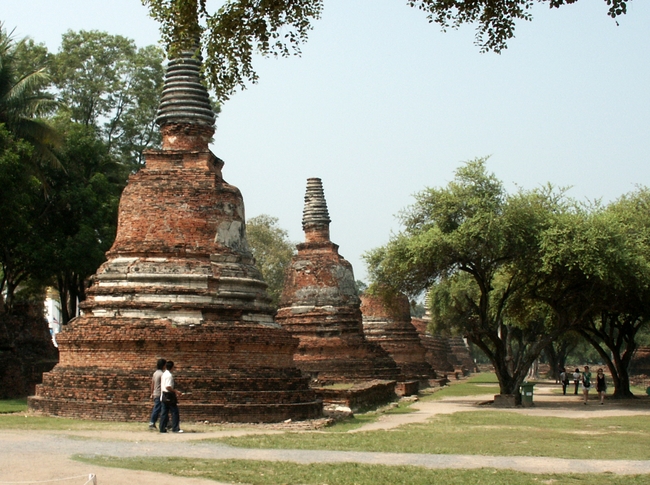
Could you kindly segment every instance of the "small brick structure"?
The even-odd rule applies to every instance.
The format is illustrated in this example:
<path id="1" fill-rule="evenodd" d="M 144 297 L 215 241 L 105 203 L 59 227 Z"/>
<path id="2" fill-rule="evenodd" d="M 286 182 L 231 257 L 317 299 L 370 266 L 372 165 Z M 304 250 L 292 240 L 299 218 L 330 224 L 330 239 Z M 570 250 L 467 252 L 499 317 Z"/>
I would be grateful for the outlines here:
<path id="1" fill-rule="evenodd" d="M 465 375 L 472 372 L 478 372 L 478 368 L 472 357 L 467 342 L 461 336 L 449 337 L 449 344 L 454 358 L 456 362 L 456 369 L 460 369 Z"/>
<path id="2" fill-rule="evenodd" d="M 120 201 L 118 231 L 107 261 L 99 269 L 82 307 L 84 314 L 70 322 L 58 338 L 61 362 L 46 375 L 29 402 L 30 409 L 50 415 L 121 421 L 147 421 L 151 408 L 149 385 L 157 358 L 162 357 L 175 362 L 176 387 L 186 394 L 180 399 L 181 419 L 217 422 L 268 422 L 314 418 L 322 415 L 322 404 L 292 360 L 299 342 L 275 322 L 266 287 L 247 245 L 243 199 L 238 189 L 222 180 L 222 162 L 207 149 L 214 130 L 214 117 L 207 92 L 200 81 L 200 58 L 188 51 L 169 63 L 157 122 L 161 125 L 163 148 L 146 154 L 146 167 L 131 177 Z"/>
<path id="3" fill-rule="evenodd" d="M 43 373 L 52 369 L 58 360 L 58 351 L 53 345 L 47 321 L 44 317 L 42 305 L 18 304 L 12 313 L 0 312 L 0 399 L 10 399 L 21 398 L 34 393 L 36 385 L 41 382 Z"/>
<path id="4" fill-rule="evenodd" d="M 650 375 L 650 347 L 646 346 L 638 346 L 632 359 L 630 365 L 630 374 L 645 375 L 647 376 Z"/>
<path id="5" fill-rule="evenodd" d="M 429 323 L 429 319 L 417 318 L 412 318 L 411 323 L 415 328 L 426 351 L 425 357 L 428 363 L 433 367 L 437 374 L 442 375 L 449 373 L 454 372 L 455 368 L 456 359 L 450 347 L 448 338 L 432 334 L 426 329 Z"/>
<path id="6" fill-rule="evenodd" d="M 344 389 L 333 387 L 314 387 L 315 393 L 326 403 L 330 405 L 336 405 L 349 407 L 352 411 L 356 412 L 374 408 L 379 404 L 389 402 L 395 398 L 395 381 L 375 380 L 357 382 L 349 388 Z M 415 392 L 417 395 L 417 385 Z"/>
<path id="7" fill-rule="evenodd" d="M 410 305 L 407 297 L 403 294 L 391 296 L 389 301 L 385 301 L 381 296 L 372 295 L 365 293 L 361 295 L 361 310 L 363 317 L 363 327 L 365 336 L 369 341 L 377 343 L 390 355 L 400 368 L 405 379 L 419 381 L 421 386 L 429 385 L 429 379 L 436 379 L 436 373 L 432 367 L 426 360 L 426 350 L 422 344 L 415 328 L 411 322 Z M 409 393 L 413 391 L 405 391 Z"/>
<path id="8" fill-rule="evenodd" d="M 318 387 L 332 383 L 380 380 L 393 381 L 404 380 L 397 365 L 381 347 L 367 340 L 363 332 L 360 304 L 351 264 L 338 253 L 338 246 L 330 241 L 329 228 L 330 221 L 320 178 L 309 178 L 307 184 L 303 217 L 303 228 L 305 232 L 305 242 L 297 245 L 298 253 L 293 258 L 287 272 L 276 320 L 300 341 L 294 357 L 296 365 L 311 377 L 313 386 Z"/>

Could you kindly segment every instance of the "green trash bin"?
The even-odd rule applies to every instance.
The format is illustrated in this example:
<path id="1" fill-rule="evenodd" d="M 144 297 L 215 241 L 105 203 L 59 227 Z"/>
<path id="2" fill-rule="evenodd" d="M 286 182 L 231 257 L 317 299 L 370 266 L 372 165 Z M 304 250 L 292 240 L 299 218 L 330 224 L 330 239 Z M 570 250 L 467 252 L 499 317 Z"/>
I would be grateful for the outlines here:
<path id="1" fill-rule="evenodd" d="M 523 383 L 521 386 L 522 406 L 526 407 L 533 406 L 533 393 L 534 383 Z"/>

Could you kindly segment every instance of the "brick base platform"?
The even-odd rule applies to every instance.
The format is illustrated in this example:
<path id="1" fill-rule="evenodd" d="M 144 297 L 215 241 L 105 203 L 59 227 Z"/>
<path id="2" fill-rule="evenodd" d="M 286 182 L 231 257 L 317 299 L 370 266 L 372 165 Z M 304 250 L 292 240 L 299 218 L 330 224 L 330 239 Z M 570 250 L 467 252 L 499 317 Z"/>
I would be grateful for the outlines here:
<path id="1" fill-rule="evenodd" d="M 174 369 L 176 388 L 185 394 L 181 402 L 183 419 L 216 422 L 228 421 L 243 422 L 270 422 L 288 419 L 308 419 L 320 416 L 321 406 L 308 386 L 308 379 L 290 364 L 296 341 L 280 328 L 207 325 L 193 327 L 172 325 L 164 321 L 150 322 L 145 326 L 135 319 L 81 318 L 74 321 L 59 337 L 61 361 L 54 370 L 43 375 L 43 384 L 36 386 L 36 395 L 28 399 L 31 410 L 51 415 L 92 419 L 123 421 L 146 421 L 151 410 L 150 385 L 153 364 L 161 355 L 178 363 Z"/>

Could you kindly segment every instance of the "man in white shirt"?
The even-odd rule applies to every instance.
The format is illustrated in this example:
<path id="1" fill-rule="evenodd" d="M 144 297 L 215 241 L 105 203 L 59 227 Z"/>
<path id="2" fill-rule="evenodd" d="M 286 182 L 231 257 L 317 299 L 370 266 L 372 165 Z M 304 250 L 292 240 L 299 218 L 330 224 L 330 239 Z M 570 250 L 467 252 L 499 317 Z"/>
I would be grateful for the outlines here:
<path id="1" fill-rule="evenodd" d="M 167 361 L 165 365 L 166 369 L 161 378 L 161 415 L 159 427 L 161 433 L 167 433 L 166 429 L 169 418 L 169 412 L 172 416 L 172 432 L 179 433 L 183 432 L 179 426 L 179 414 L 177 402 L 177 396 L 182 394 L 174 389 L 174 379 L 171 371 L 175 364 L 171 361 Z"/>

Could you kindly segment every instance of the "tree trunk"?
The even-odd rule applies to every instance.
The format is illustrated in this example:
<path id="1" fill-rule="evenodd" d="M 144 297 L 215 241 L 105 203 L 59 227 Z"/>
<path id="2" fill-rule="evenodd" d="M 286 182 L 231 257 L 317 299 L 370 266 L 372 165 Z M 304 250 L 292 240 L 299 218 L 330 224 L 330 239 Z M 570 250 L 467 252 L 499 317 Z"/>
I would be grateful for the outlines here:
<path id="1" fill-rule="evenodd" d="M 67 285 L 65 280 L 65 276 L 60 273 L 57 276 L 57 283 L 61 306 L 61 325 L 67 324 L 70 319 L 68 308 L 68 292 Z"/>
<path id="2" fill-rule="evenodd" d="M 615 343 L 599 334 L 598 337 L 608 349 L 603 349 L 592 335 L 582 329 L 581 333 L 590 344 L 596 349 L 598 353 L 605 362 L 611 374 L 614 387 L 614 392 L 611 398 L 624 399 L 629 399 L 635 397 L 630 389 L 630 382 L 628 369 L 630 361 L 636 347 L 633 336 L 629 341 L 628 347 L 622 356 L 619 348 Z"/>
<path id="3" fill-rule="evenodd" d="M 559 363 L 559 356 L 552 342 L 544 348 L 544 352 L 548 360 L 550 368 L 548 377 L 553 379 L 557 382 L 559 382 L 559 367 L 564 365 Z"/>

